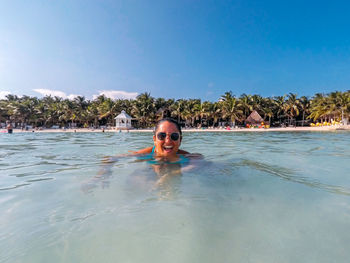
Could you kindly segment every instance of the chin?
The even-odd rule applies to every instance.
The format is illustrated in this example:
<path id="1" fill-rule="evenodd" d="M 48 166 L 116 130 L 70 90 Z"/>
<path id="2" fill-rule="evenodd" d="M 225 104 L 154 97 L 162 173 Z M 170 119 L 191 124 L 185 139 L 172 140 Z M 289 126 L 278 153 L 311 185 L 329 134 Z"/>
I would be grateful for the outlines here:
<path id="1" fill-rule="evenodd" d="M 167 157 L 171 156 L 175 156 L 176 154 L 176 152 L 174 151 L 170 152 L 163 152 L 163 156 Z"/>

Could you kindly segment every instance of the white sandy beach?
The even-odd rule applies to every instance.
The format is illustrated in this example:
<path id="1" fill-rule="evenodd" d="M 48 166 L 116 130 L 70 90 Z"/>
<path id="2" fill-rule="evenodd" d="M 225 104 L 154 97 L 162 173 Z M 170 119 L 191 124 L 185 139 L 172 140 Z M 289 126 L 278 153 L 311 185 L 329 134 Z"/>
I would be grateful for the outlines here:
<path id="1" fill-rule="evenodd" d="M 341 126 L 335 126 L 313 127 L 297 127 L 275 128 L 267 128 L 269 129 L 261 128 L 234 128 L 229 130 L 225 129 L 212 128 L 198 129 L 183 129 L 182 132 L 301 132 L 306 131 L 311 132 L 315 131 L 316 132 L 329 131 L 346 130 L 350 131 L 350 125 L 345 125 Z M 27 131 L 26 130 L 16 129 L 13 130 L 14 133 L 30 133 L 34 132 L 39 133 L 60 133 L 64 132 L 67 133 L 76 132 L 80 133 L 93 132 L 103 132 L 102 129 L 79 128 L 75 129 L 31 129 Z M 132 133 L 139 132 L 153 132 L 153 129 L 133 129 L 128 131 L 124 130 L 109 129 L 105 129 L 104 132 L 134 132 Z M 7 129 L 1 129 L 0 132 L 3 133 L 7 133 Z"/>

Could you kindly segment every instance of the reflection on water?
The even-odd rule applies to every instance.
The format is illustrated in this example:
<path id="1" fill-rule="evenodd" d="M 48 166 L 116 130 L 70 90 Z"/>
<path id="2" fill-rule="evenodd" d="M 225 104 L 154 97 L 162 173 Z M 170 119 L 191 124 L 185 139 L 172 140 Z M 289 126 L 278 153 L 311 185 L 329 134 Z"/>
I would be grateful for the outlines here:
<path id="1" fill-rule="evenodd" d="M 283 179 L 297 183 L 300 183 L 314 188 L 318 188 L 321 190 L 325 190 L 333 193 L 346 195 L 350 195 L 350 188 L 346 188 L 339 186 L 326 184 L 322 183 L 318 180 L 307 177 L 302 175 L 296 171 L 286 168 L 277 166 L 273 166 L 266 164 L 249 160 L 244 160 L 244 159 L 239 162 L 233 164 L 233 167 L 246 166 L 266 173 L 270 175 L 279 177 Z"/>
<path id="2" fill-rule="evenodd" d="M 138 165 L 134 171 L 128 175 L 128 186 L 137 189 L 141 187 L 144 190 L 157 191 L 160 199 L 174 198 L 181 184 L 181 179 L 183 172 L 187 172 L 193 170 L 199 170 L 208 165 L 206 161 L 202 160 L 192 160 L 188 163 L 169 162 L 168 160 L 161 157 L 156 158 L 151 155 L 142 155 L 144 156 L 112 157 L 105 157 L 101 163 L 98 174 L 89 180 L 83 183 L 81 188 L 84 193 L 91 193 L 96 188 L 100 186 L 104 188 L 108 187 L 111 180 L 112 180 L 113 174 L 118 172 L 117 168 L 125 168 L 124 163 Z"/>
<path id="3" fill-rule="evenodd" d="M 348 162 L 350 155 L 350 141 L 349 132 L 333 133 L 184 133 L 182 148 L 191 152 L 201 152 L 206 160 L 196 160 L 195 164 L 171 163 L 160 160 L 156 163 L 149 159 L 127 158 L 113 158 L 105 165 L 106 156 L 114 156 L 151 145 L 152 135 L 132 133 L 60 134 L 26 133 L 0 137 L 0 262 L 228 262 L 347 262 L 350 255 L 348 250 L 350 219 L 350 178 L 348 174 Z"/>

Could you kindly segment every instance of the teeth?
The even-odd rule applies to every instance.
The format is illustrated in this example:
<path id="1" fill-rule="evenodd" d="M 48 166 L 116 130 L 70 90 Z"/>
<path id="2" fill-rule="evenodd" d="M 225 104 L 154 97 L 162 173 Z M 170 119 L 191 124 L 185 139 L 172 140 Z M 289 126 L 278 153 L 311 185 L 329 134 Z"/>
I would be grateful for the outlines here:
<path id="1" fill-rule="evenodd" d="M 172 149 L 174 147 L 172 146 L 164 146 L 164 148 L 168 149 Z"/>

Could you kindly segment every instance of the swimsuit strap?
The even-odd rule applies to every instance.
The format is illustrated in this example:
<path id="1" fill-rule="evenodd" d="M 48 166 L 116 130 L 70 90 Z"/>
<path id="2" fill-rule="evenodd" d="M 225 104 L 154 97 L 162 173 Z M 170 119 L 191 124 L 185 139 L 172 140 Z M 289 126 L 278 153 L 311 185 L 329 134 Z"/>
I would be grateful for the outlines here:
<path id="1" fill-rule="evenodd" d="M 183 163 L 184 164 L 189 162 L 189 158 L 183 155 L 179 155 L 179 159 L 181 159 L 177 162 L 179 163 Z"/>
<path id="2" fill-rule="evenodd" d="M 151 164 L 155 164 L 157 165 L 161 164 L 160 162 L 154 159 L 155 147 L 156 146 L 153 146 L 151 152 L 151 153 L 144 155 L 136 157 L 141 160 L 147 160 L 147 162 Z M 175 163 L 182 164 L 187 164 L 189 162 L 189 158 L 183 155 L 179 154 L 179 160 L 174 162 L 166 162 L 168 163 L 177 164 Z"/>

